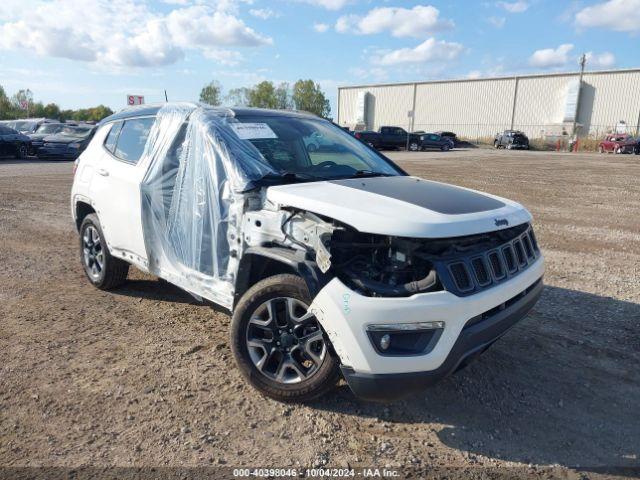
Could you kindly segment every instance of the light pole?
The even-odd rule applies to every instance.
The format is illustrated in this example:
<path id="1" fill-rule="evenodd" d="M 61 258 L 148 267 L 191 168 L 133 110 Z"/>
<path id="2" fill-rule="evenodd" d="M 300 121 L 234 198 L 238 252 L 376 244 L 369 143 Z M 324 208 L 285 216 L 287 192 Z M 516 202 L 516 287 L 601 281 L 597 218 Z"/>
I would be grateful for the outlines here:
<path id="1" fill-rule="evenodd" d="M 586 62 L 586 54 L 582 54 L 579 61 L 581 69 L 580 70 L 578 89 L 576 101 L 576 107 L 574 115 L 572 130 L 572 136 L 577 139 L 576 133 L 576 129 L 577 117 L 579 109 L 583 75 Z"/>

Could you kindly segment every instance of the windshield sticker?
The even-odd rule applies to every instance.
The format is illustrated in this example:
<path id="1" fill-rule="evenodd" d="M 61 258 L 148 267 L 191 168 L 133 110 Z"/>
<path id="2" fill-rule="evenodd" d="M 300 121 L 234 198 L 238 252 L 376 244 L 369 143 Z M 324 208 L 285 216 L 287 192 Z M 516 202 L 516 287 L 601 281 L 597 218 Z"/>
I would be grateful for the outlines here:
<path id="1" fill-rule="evenodd" d="M 261 139 L 267 139 L 278 138 L 271 128 L 265 123 L 230 123 L 231 127 L 239 138 L 244 140 Z"/>

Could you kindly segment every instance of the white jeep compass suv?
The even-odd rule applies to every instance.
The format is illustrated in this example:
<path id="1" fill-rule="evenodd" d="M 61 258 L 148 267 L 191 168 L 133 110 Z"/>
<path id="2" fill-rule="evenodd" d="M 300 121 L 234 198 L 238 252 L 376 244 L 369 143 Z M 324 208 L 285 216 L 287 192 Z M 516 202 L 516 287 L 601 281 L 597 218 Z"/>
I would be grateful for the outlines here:
<path id="1" fill-rule="evenodd" d="M 100 289 L 112 289 L 125 282 L 130 265 L 163 278 L 196 296 L 223 306 L 233 313 L 230 331 L 231 346 L 242 375 L 258 390 L 278 400 L 306 401 L 328 391 L 342 375 L 357 397 L 375 400 L 393 400 L 450 375 L 488 347 L 527 314 L 542 293 L 543 259 L 531 226 L 531 214 L 519 204 L 495 196 L 410 176 L 393 162 L 330 122 L 305 113 L 241 108 L 212 108 L 195 104 L 179 103 L 130 108 L 105 119 L 77 164 L 71 199 L 72 212 L 80 235 L 80 257 L 89 281 Z"/>

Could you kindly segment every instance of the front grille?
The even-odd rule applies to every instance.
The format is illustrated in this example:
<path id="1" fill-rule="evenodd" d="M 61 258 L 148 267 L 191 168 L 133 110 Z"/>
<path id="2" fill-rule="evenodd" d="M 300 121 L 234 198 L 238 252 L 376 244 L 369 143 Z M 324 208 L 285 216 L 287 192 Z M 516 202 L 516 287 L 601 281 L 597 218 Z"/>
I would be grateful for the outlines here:
<path id="1" fill-rule="evenodd" d="M 514 236 L 502 244 L 468 254 L 457 255 L 453 258 L 449 258 L 436 265 L 439 277 L 445 289 L 459 296 L 465 296 L 491 287 L 499 283 L 507 280 L 525 270 L 540 257 L 540 251 L 532 229 L 528 224 L 522 228 L 514 229 Z"/>

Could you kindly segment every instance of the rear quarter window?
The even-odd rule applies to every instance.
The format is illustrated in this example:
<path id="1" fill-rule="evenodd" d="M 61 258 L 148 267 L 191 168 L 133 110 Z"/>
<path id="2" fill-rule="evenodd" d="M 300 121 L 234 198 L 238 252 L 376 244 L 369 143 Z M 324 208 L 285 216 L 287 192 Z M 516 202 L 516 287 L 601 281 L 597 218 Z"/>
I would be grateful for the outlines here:
<path id="1" fill-rule="evenodd" d="M 104 145 L 107 150 L 113 154 L 115 150 L 117 139 L 123 124 L 123 122 L 115 122 L 112 126 L 104 142 Z"/>

